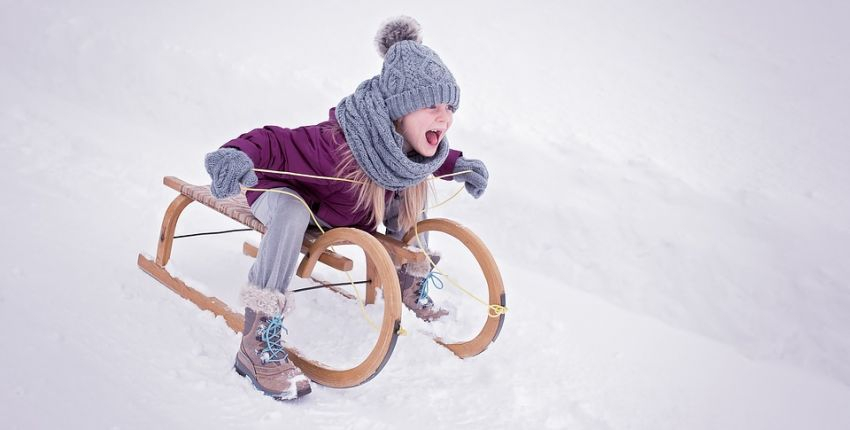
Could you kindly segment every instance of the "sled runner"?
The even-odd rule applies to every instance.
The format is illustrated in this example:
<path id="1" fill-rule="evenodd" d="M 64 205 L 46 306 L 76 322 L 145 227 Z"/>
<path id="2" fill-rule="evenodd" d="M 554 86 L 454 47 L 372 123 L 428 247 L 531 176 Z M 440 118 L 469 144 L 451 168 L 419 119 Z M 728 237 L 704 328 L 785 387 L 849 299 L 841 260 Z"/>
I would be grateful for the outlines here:
<path id="1" fill-rule="evenodd" d="M 384 306 L 377 340 L 366 358 L 350 368 L 339 369 L 305 357 L 295 348 L 286 348 L 291 360 L 314 381 L 323 385 L 341 388 L 359 385 L 377 375 L 388 360 L 395 346 L 401 326 L 401 293 L 395 267 L 408 262 L 423 262 L 427 258 L 424 253 L 411 250 L 408 246 L 416 243 L 416 233 L 439 232 L 451 237 L 470 253 L 478 264 L 487 285 L 488 316 L 481 330 L 475 335 L 460 341 L 451 341 L 435 338 L 436 342 L 449 349 L 461 358 L 471 357 L 485 350 L 497 337 L 504 321 L 504 316 L 505 296 L 501 276 L 494 259 L 482 241 L 472 232 L 458 223 L 445 219 L 427 219 L 422 221 L 400 241 L 380 233 L 371 234 L 359 229 L 341 227 L 331 229 L 322 235 L 318 230 L 307 229 L 301 251 L 304 255 L 295 274 L 302 278 L 311 278 L 317 261 L 343 272 L 350 272 L 355 264 L 352 260 L 329 249 L 335 245 L 352 244 L 362 249 L 365 257 L 366 287 L 365 304 L 374 304 L 377 296 L 377 289 L 381 288 Z M 139 253 L 138 265 L 144 271 L 181 296 L 201 308 L 223 317 L 229 327 L 238 332 L 242 332 L 244 320 L 242 315 L 217 298 L 206 296 L 172 275 L 166 268 L 170 258 L 177 221 L 184 209 L 195 200 L 262 234 L 266 227 L 253 216 L 243 194 L 224 199 L 216 199 L 210 194 L 209 187 L 193 185 L 168 175 L 163 181 L 165 185 L 180 193 L 167 208 L 160 231 L 156 257 L 151 258 Z M 257 248 L 246 241 L 243 245 L 243 253 L 256 258 Z M 338 289 L 340 293 L 352 298 L 350 294 Z"/>

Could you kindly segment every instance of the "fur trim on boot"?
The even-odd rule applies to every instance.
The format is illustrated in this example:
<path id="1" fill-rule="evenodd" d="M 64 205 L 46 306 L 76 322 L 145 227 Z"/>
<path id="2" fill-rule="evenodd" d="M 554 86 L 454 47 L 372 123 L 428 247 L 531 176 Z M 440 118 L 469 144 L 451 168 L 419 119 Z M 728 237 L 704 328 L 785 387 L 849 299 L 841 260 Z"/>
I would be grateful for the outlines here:
<path id="1" fill-rule="evenodd" d="M 268 315 L 288 315 L 292 310 L 292 302 L 290 294 L 285 294 L 275 290 L 258 288 L 259 287 L 249 283 L 241 289 L 240 297 L 245 306 Z"/>
<path id="2" fill-rule="evenodd" d="M 423 278 L 431 272 L 432 268 L 428 259 L 421 262 L 413 262 L 407 263 L 402 266 L 404 272 L 414 277 Z M 433 251 L 429 253 L 429 255 L 436 265 L 439 261 L 441 255 L 438 251 Z"/>

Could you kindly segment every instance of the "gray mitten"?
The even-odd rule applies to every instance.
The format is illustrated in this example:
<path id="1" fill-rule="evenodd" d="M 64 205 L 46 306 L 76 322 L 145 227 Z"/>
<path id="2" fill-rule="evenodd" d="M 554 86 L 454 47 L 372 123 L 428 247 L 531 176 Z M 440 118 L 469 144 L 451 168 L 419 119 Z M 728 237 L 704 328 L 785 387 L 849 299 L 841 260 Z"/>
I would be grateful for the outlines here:
<path id="1" fill-rule="evenodd" d="M 488 183 L 489 174 L 486 167 L 482 161 L 473 159 L 466 159 L 460 156 L 456 161 L 454 172 L 458 172 L 468 170 L 472 171 L 455 176 L 454 180 L 460 182 L 464 182 L 467 192 L 477 199 L 484 193 Z"/>
<path id="2" fill-rule="evenodd" d="M 225 198 L 239 194 L 240 190 L 239 183 L 249 187 L 253 187 L 258 183 L 258 179 L 256 175 L 253 171 L 253 162 L 244 152 L 231 148 L 223 148 L 214 152 L 207 154 L 205 158 L 205 167 L 211 178 L 212 182 L 210 187 L 212 195 L 217 198 Z"/>

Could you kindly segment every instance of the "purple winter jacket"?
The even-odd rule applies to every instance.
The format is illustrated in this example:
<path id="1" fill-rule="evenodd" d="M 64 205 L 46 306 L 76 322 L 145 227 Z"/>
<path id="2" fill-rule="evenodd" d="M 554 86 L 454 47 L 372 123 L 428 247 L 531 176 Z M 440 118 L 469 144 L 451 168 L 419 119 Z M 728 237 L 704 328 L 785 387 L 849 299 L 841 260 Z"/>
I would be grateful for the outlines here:
<path id="1" fill-rule="evenodd" d="M 318 124 L 291 129 L 271 126 L 255 129 L 221 146 L 240 150 L 250 157 L 256 168 L 332 177 L 336 177 L 342 149 L 340 145 L 346 145 L 344 135 L 335 118 L 335 108 L 331 108 L 328 120 Z M 346 182 L 256 172 L 259 182 L 254 188 L 268 189 L 286 187 L 298 192 L 318 218 L 334 227 L 355 227 L 371 232 L 376 231 L 376 225 L 368 221 L 368 211 L 355 209 L 357 192 Z M 463 154 L 459 151 L 450 150 L 446 162 L 433 174 L 440 175 L 452 173 L 457 159 Z M 249 190 L 246 196 L 252 206 L 261 193 Z M 394 193 L 387 191 L 387 203 Z"/>

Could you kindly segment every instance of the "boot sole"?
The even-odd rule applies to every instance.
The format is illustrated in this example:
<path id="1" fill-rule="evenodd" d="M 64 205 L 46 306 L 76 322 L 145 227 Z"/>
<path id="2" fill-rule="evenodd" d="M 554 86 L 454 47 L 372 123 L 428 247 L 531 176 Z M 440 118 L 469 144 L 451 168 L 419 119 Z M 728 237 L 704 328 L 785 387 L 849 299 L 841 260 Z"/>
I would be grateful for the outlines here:
<path id="1" fill-rule="evenodd" d="M 269 391 L 263 388 L 247 369 L 243 368 L 238 358 L 234 365 L 234 369 L 240 376 L 247 377 L 252 383 L 256 389 L 277 400 L 294 400 L 307 395 L 312 391 L 309 379 L 303 375 L 295 378 L 291 381 L 290 386 L 286 391 L 281 392 Z"/>

